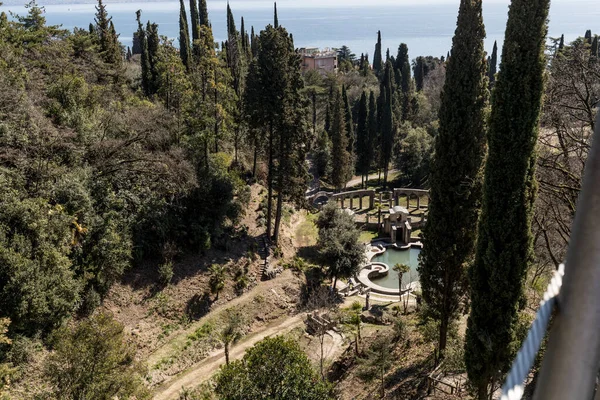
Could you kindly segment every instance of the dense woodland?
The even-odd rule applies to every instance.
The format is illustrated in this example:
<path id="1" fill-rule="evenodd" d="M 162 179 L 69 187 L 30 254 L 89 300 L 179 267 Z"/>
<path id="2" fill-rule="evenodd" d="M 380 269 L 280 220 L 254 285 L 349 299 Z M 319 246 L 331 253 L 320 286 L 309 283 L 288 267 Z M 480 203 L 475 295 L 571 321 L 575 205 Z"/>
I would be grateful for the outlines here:
<path id="1" fill-rule="evenodd" d="M 184 255 L 201 255 L 214 248 L 227 251 L 233 239 L 248 235 L 241 221 L 251 201 L 251 184 L 264 186 L 260 224 L 276 250 L 281 239 L 286 207 L 311 209 L 304 196 L 315 180 L 323 187 L 340 192 L 355 175 L 366 188 L 374 173 L 378 188 L 411 187 L 432 190 L 419 271 L 425 305 L 419 318 L 434 325 L 436 363 L 458 351 L 474 397 L 483 400 L 499 386 L 513 359 L 552 271 L 564 261 L 600 96 L 599 38 L 590 31 L 570 44 L 562 38 L 546 38 L 549 0 L 512 0 L 503 48 L 484 49 L 485 29 L 479 0 L 462 0 L 452 49 L 447 55 L 410 57 L 406 43 L 385 52 L 379 32 L 373 55 L 355 55 L 346 45 L 338 50 L 339 71 L 327 74 L 315 71 L 303 72 L 292 34 L 279 24 L 276 6 L 272 25 L 249 28 L 227 8 L 227 41 L 215 43 L 205 0 L 180 1 L 180 33 L 177 45 L 160 34 L 160 27 L 137 12 L 138 26 L 131 49 L 120 42 L 106 5 L 99 0 L 95 21 L 72 32 L 45 23 L 44 10 L 33 1 L 27 5 L 27 16 L 0 14 L 0 399 L 31 361 L 23 343 L 37 343 L 45 350 L 42 398 L 72 399 L 151 398 L 144 368 L 120 325 L 101 305 L 126 272 L 149 263 L 157 270 L 159 288 L 170 284 L 174 263 Z M 214 393 L 221 398 L 335 399 L 335 385 L 318 372 L 295 342 L 280 337 L 266 340 L 220 371 Z M 365 259 L 353 218 L 329 204 L 318 216 L 320 269 L 323 286 L 354 275 Z M 361 368 L 384 389 L 384 376 L 394 363 L 388 356 L 398 338 L 378 338 L 362 357 Z M 462 316 L 469 314 L 465 343 L 449 337 Z M 223 271 L 213 265 L 210 285 L 217 297 L 223 285 Z M 224 335 L 225 353 L 240 335 L 233 321 Z M 360 318 L 350 312 L 348 325 L 356 328 L 356 354 L 360 337 Z M 289 364 L 275 375 L 262 376 L 254 371 Z"/>

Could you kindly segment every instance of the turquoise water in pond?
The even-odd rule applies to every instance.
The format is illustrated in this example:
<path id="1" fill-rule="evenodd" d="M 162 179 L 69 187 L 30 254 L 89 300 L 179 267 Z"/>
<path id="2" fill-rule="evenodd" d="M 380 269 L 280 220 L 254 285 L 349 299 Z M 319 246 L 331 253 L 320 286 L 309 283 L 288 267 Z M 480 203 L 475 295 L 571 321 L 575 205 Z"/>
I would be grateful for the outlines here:
<path id="1" fill-rule="evenodd" d="M 411 248 L 410 250 L 402 250 L 388 249 L 383 254 L 373 257 L 372 262 L 386 263 L 390 268 L 389 274 L 384 277 L 377 278 L 371 280 L 376 284 L 383 287 L 393 289 L 398 289 L 399 280 L 398 275 L 392 268 L 397 263 L 410 265 L 411 269 L 410 272 L 403 274 L 402 281 L 402 285 L 403 289 L 407 285 L 412 282 L 418 281 L 418 274 L 417 270 L 418 264 L 418 257 L 422 249 Z"/>

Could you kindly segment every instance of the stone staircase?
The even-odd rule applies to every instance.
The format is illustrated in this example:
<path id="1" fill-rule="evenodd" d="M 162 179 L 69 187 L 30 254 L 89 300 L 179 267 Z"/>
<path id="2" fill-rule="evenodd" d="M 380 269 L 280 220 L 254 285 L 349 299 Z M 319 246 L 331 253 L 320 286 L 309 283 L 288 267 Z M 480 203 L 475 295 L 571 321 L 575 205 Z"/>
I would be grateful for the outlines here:
<path id="1" fill-rule="evenodd" d="M 272 279 L 283 271 L 280 267 L 274 267 L 270 265 L 271 249 L 271 242 L 264 233 L 256 239 L 258 251 L 257 251 L 263 263 L 261 270 L 261 279 L 266 280 Z"/>

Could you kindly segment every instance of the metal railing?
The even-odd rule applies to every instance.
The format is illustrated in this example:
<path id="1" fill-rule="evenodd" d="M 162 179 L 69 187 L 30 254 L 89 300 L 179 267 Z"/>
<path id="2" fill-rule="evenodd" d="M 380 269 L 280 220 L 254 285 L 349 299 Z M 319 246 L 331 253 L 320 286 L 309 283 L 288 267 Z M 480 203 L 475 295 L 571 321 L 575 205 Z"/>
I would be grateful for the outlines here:
<path id="1" fill-rule="evenodd" d="M 548 345 L 534 394 L 534 400 L 593 400 L 600 366 L 600 113 L 599 111 L 591 149 L 587 160 L 582 188 L 579 198 L 563 275 L 563 266 L 557 271 L 545 295 L 535 320 L 506 380 L 501 399 L 513 400 L 521 398 L 525 379 L 536 356 L 550 316 L 551 309 L 556 305 L 557 311 L 550 333 Z M 600 400 L 600 389 L 595 396 L 595 400 Z"/>
<path id="2" fill-rule="evenodd" d="M 563 284 L 558 299 L 558 309 L 550 333 L 548 345 L 543 361 L 533 400 L 593 400 L 600 363 L 600 139 L 600 113 L 598 113 L 593 142 L 586 164 L 582 189 L 579 199 L 568 250 Z"/>

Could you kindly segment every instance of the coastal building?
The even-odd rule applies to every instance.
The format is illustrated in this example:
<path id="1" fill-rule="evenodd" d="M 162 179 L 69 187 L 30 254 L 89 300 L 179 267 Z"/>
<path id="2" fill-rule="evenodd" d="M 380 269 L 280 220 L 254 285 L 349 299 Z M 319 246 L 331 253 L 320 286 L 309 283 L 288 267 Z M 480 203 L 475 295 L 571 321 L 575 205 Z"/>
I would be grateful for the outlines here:
<path id="1" fill-rule="evenodd" d="M 328 48 L 321 50 L 318 48 L 300 48 L 298 51 L 302 59 L 302 71 L 305 72 L 311 70 L 315 70 L 325 72 L 337 72 L 338 65 L 337 52 Z"/>

